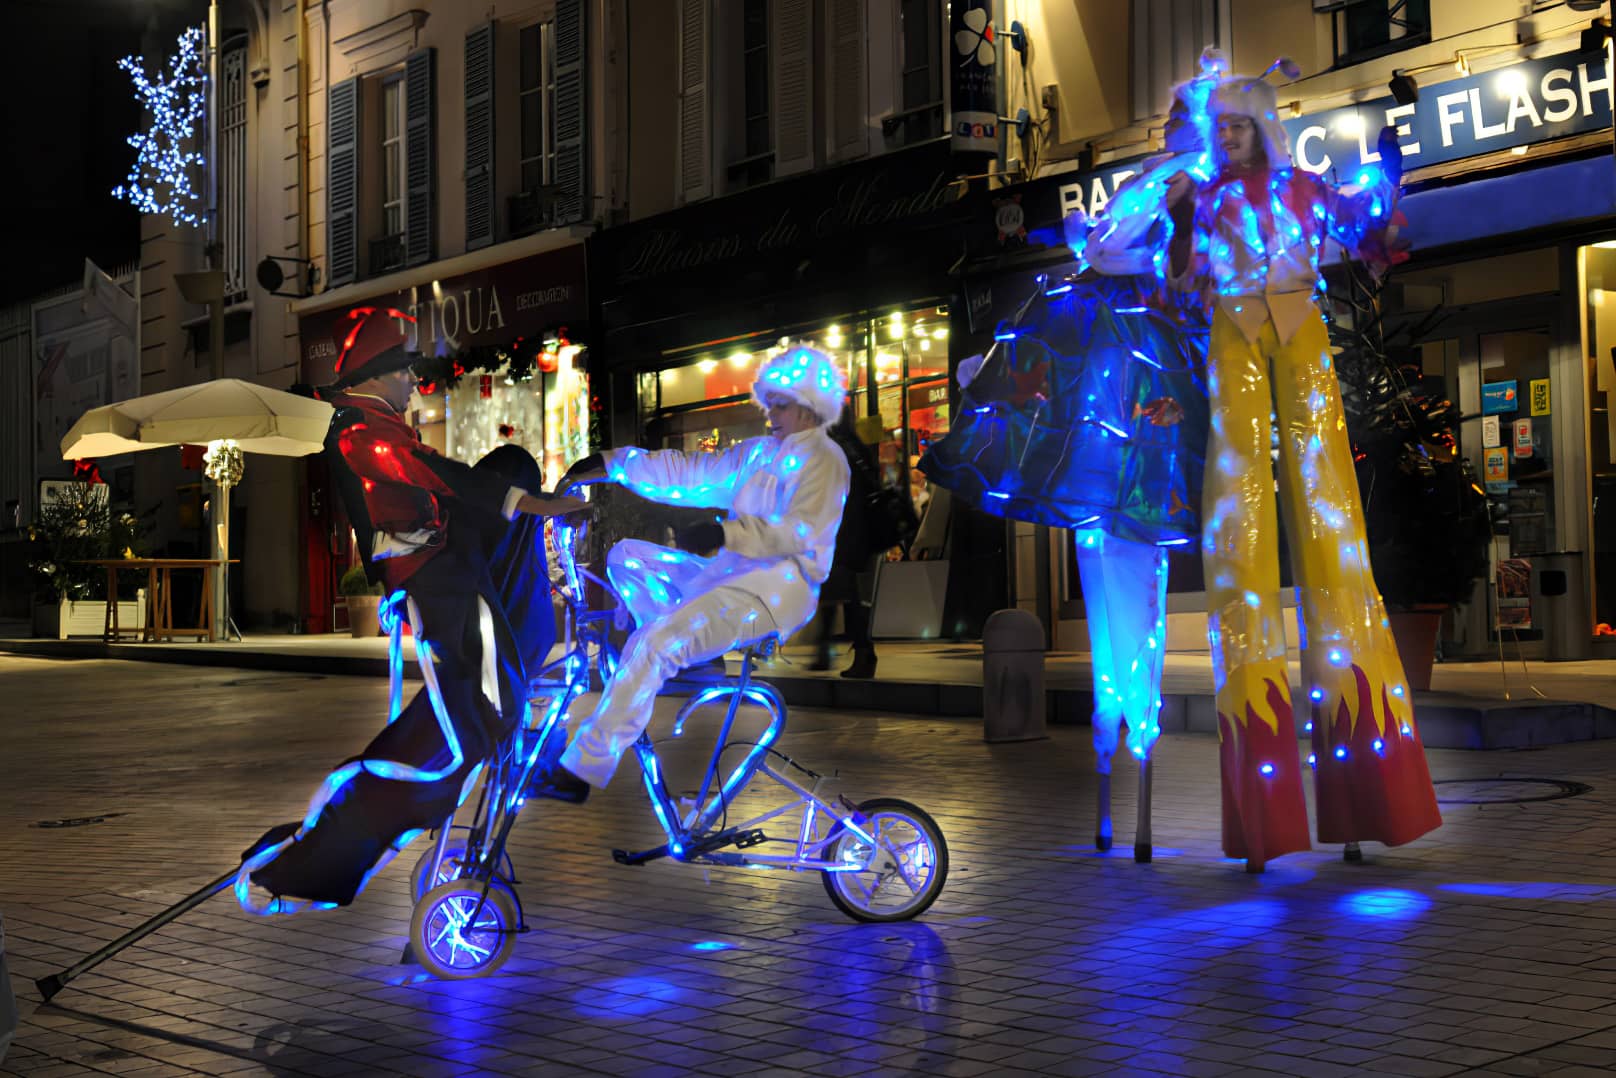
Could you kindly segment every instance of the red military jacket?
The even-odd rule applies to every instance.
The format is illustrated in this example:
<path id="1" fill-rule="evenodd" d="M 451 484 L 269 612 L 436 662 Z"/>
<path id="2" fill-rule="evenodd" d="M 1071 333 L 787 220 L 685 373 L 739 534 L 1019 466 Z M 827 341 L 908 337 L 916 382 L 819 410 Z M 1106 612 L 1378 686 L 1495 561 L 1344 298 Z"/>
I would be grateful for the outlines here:
<path id="1" fill-rule="evenodd" d="M 337 409 L 356 409 L 361 416 L 335 434 L 335 446 L 345 464 L 360 482 L 364 506 L 374 533 L 358 537 L 371 547 L 364 553 L 379 569 L 388 589 L 400 588 L 417 571 L 444 548 L 454 507 L 459 503 L 511 518 L 518 498 L 526 492 L 495 476 L 443 456 L 421 442 L 413 428 L 381 398 L 363 394 L 334 394 L 330 401 Z"/>

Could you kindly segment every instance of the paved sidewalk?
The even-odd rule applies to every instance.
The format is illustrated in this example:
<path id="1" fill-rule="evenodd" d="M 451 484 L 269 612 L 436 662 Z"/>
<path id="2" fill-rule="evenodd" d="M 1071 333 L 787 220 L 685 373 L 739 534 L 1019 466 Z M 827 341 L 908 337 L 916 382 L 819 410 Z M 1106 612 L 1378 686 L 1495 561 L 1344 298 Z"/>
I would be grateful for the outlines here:
<path id="1" fill-rule="evenodd" d="M 1616 660 L 1524 664 L 1513 656 L 1509 662 L 1441 663 L 1434 668 L 1432 691 L 1414 694 L 1427 745 L 1460 748 L 1519 748 L 1616 737 Z M 838 654 L 833 671 L 811 672 L 812 649 L 792 644 L 762 669 L 792 706 L 981 718 L 984 713 L 982 648 L 979 642 L 881 641 L 876 679 L 856 682 L 838 676 L 848 657 Z M 72 659 L 118 659 L 332 675 L 386 676 L 386 639 L 355 640 L 347 635 L 253 635 L 240 642 L 148 644 L 105 644 L 96 639 L 36 640 L 6 634 L 0 626 L 0 652 Z M 1216 730 L 1211 659 L 1207 651 L 1170 651 L 1164 659 L 1162 728 L 1207 734 Z M 1050 721 L 1085 724 L 1092 709 L 1092 669 L 1087 652 L 1050 652 L 1044 659 Z M 414 677 L 412 642 L 406 639 L 406 676 Z M 1291 652 L 1292 685 L 1301 687 L 1297 653 Z"/>
<path id="2" fill-rule="evenodd" d="M 1154 863 L 1131 862 L 1135 774 L 1116 775 L 1118 851 L 1092 852 L 1093 759 L 1084 727 L 1056 728 L 1048 741 L 987 747 L 975 723 L 916 716 L 795 710 L 780 748 L 829 773 L 850 796 L 903 795 L 934 813 L 951 842 L 949 885 L 934 910 L 916 924 L 855 925 L 840 918 L 815 878 L 610 863 L 609 847 L 649 844 L 655 836 L 630 763 L 612 787 L 583 807 L 532 806 L 511 844 L 534 929 L 499 977 L 447 985 L 396 964 L 408 914 L 405 855 L 351 909 L 270 921 L 247 917 L 222 897 L 77 981 L 45 1008 L 31 985 L 220 872 L 265 825 L 297 815 L 320 775 L 368 739 L 386 703 L 380 680 L 0 656 L 0 902 L 24 1025 L 0 1072 L 12 1075 L 347 1075 L 1018 1074 L 1597 1075 L 1616 1069 L 1616 833 L 1616 743 L 1598 742 L 1518 753 L 1430 752 L 1443 796 L 1464 800 L 1562 791 L 1533 779 L 1586 783 L 1587 792 L 1561 800 L 1445 805 L 1445 827 L 1399 851 L 1370 846 L 1365 865 L 1344 865 L 1336 848 L 1285 857 L 1255 878 L 1219 856 L 1216 741 L 1199 734 L 1168 735 L 1157 750 Z M 677 785 L 706 752 L 695 734 L 663 755 Z M 36 825 L 72 818 L 102 820 L 74 828 Z"/>

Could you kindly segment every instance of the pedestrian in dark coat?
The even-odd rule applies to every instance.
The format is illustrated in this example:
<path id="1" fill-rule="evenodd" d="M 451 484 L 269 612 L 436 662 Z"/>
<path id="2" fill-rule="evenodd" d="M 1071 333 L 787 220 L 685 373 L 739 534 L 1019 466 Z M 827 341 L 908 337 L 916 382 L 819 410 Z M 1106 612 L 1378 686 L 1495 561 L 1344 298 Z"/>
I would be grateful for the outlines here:
<path id="1" fill-rule="evenodd" d="M 842 673 L 842 677 L 866 679 L 874 676 L 877 660 L 871 632 L 871 616 L 867 593 L 881 550 L 873 550 L 870 514 L 871 477 L 876 474 L 873 449 L 858 438 L 846 415 L 827 431 L 847 457 L 850 471 L 849 491 L 837 537 L 831 572 L 819 594 L 817 656 L 810 669 L 828 671 L 831 667 L 830 640 L 835 606 L 842 605 L 844 623 L 853 647 L 854 662 Z"/>

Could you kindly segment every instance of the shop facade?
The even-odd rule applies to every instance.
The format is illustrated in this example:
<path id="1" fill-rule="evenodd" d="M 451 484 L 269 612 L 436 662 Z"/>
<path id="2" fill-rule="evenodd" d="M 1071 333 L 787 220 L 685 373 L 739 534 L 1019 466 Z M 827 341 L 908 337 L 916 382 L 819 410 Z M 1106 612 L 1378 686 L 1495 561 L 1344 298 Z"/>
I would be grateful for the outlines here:
<path id="1" fill-rule="evenodd" d="M 549 250 L 504 262 L 468 267 L 471 256 L 445 260 L 430 268 L 441 276 L 417 281 L 380 280 L 376 290 L 362 295 L 322 296 L 298 303 L 302 381 L 314 386 L 330 384 L 354 308 L 373 307 L 410 316 L 400 321 L 427 374 L 412 402 L 411 420 L 423 441 L 445 455 L 471 464 L 501 444 L 518 444 L 534 455 L 552 485 L 571 462 L 587 454 L 599 434 L 590 378 L 590 339 L 584 243 L 572 241 Z M 305 560 L 303 620 L 307 632 L 325 632 L 334 629 L 336 582 L 355 561 L 350 527 L 323 460 L 310 457 L 308 491 L 301 522 Z"/>
<path id="2" fill-rule="evenodd" d="M 1441 636 L 1445 655 L 1497 656 L 1500 642 L 1512 657 L 1567 659 L 1616 655 L 1616 431 L 1608 417 L 1616 387 L 1616 185 L 1611 122 L 1611 80 L 1604 46 L 1594 50 L 1543 55 L 1443 81 L 1422 76 L 1417 100 L 1404 104 L 1388 96 L 1330 110 L 1282 117 L 1297 163 L 1342 185 L 1379 163 L 1373 145 L 1382 126 L 1396 127 L 1404 156 L 1404 199 L 1411 259 L 1391 272 L 1380 300 L 1390 359 L 1409 373 L 1411 387 L 1458 404 L 1457 442 L 1490 500 L 1493 526 L 1486 579 L 1477 581 L 1471 599 L 1445 612 Z M 996 191 L 973 224 L 963 295 L 971 317 L 956 345 L 963 355 L 981 348 L 1045 272 L 1055 279 L 1078 268 L 1062 245 L 1060 221 L 1070 211 L 1098 212 L 1139 166 L 1136 157 Z M 1053 618 L 1061 646 L 1081 648 L 1081 595 L 1066 536 L 1017 524 L 1012 548 L 1016 603 Z M 1205 600 L 1197 555 L 1187 552 L 1171 555 L 1169 646 L 1203 647 Z"/>
<path id="3" fill-rule="evenodd" d="M 589 239 L 592 288 L 599 298 L 597 368 L 607 380 L 612 444 L 715 450 L 765 431 L 762 413 L 750 402 L 750 387 L 759 362 L 789 342 L 812 344 L 843 363 L 852 394 L 852 417 L 863 440 L 876 446 L 885 482 L 907 487 L 922 516 L 933 508 L 933 493 L 915 465 L 929 442 L 947 431 L 950 421 L 950 358 L 959 317 L 952 271 L 962 257 L 961 227 L 970 204 L 946 139 L 805 175 L 602 231 Z M 934 566 L 882 568 L 887 596 L 897 596 L 905 578 L 924 591 L 923 613 L 908 619 L 876 612 L 878 636 L 968 635 L 986 614 L 962 594 L 943 601 L 945 562 L 961 524 L 932 518 L 929 532 L 941 536 L 926 553 Z"/>

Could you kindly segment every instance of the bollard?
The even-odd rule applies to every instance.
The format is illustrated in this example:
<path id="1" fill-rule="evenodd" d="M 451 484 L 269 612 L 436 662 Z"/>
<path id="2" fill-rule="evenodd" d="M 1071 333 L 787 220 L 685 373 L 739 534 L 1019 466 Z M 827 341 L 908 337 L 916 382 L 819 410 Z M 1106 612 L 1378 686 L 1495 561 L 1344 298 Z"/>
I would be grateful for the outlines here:
<path id="1" fill-rule="evenodd" d="M 1044 677 L 1044 629 L 1037 616 L 1022 610 L 1006 608 L 989 616 L 983 631 L 983 664 L 984 740 L 991 743 L 1040 739 L 1047 737 Z"/>

